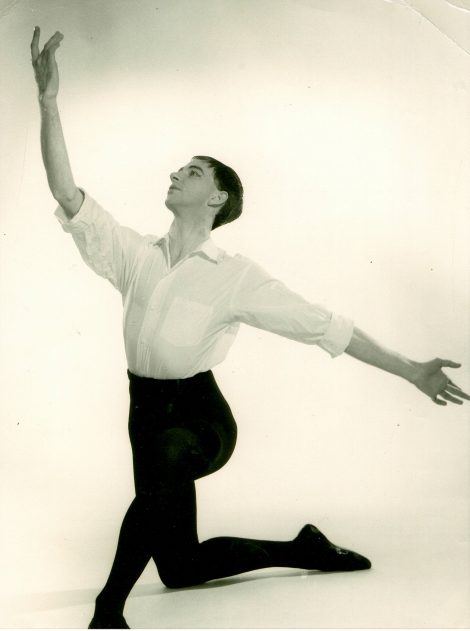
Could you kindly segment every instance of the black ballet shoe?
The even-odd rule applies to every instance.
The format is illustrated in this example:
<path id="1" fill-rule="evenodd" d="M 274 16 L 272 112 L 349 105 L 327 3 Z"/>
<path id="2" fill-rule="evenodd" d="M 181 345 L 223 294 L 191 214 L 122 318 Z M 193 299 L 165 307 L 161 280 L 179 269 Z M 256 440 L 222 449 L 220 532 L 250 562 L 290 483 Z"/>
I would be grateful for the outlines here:
<path id="1" fill-rule="evenodd" d="M 371 568 L 371 563 L 369 559 L 357 553 L 337 546 L 332 543 L 314 525 L 306 524 L 294 540 L 294 544 L 297 546 L 300 562 L 302 568 L 329 572 L 362 570 Z"/>
<path id="2" fill-rule="evenodd" d="M 127 629 L 131 628 L 127 625 L 125 618 L 120 614 L 109 614 L 103 615 L 95 614 L 92 619 L 88 627 L 90 629 Z"/>

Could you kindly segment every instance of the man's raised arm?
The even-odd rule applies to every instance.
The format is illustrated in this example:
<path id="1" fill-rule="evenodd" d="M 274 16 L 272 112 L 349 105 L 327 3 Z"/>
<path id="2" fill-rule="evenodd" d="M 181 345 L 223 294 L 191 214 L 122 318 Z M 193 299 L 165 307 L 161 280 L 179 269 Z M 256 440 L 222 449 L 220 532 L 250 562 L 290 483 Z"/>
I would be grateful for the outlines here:
<path id="1" fill-rule="evenodd" d="M 72 173 L 63 134 L 57 103 L 57 97 L 59 85 L 59 76 L 55 53 L 63 37 L 61 33 L 57 32 L 48 40 L 41 52 L 39 52 L 39 45 L 40 29 L 36 26 L 31 44 L 31 50 L 32 62 L 39 91 L 38 95 L 41 114 L 41 150 L 50 189 L 53 196 L 71 219 L 79 210 L 83 201 L 83 194 L 75 184 Z"/>

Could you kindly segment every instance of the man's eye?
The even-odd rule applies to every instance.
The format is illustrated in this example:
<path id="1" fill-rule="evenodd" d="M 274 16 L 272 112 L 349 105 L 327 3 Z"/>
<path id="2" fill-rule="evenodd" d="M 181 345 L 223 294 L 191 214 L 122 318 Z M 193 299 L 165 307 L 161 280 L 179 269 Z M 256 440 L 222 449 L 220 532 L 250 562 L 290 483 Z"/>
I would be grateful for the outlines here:
<path id="1" fill-rule="evenodd" d="M 190 169 L 190 173 L 191 177 L 193 175 L 198 175 L 198 176 L 200 175 L 198 171 L 192 169 L 191 171 Z"/>

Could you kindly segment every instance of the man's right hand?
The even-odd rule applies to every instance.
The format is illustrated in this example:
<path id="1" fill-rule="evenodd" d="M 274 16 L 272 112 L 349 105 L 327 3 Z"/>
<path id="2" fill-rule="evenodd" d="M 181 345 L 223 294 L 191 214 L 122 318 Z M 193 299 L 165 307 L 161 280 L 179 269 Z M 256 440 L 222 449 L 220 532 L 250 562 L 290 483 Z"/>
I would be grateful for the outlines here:
<path id="1" fill-rule="evenodd" d="M 40 53 L 39 49 L 40 27 L 35 27 L 33 38 L 31 44 L 31 54 L 36 80 L 38 87 L 40 100 L 55 99 L 58 93 L 59 85 L 59 76 L 57 63 L 55 57 L 55 53 L 63 38 L 63 36 L 60 32 L 56 32 L 47 42 Z"/>
<path id="2" fill-rule="evenodd" d="M 56 97 L 59 89 L 59 76 L 55 53 L 63 38 L 62 34 L 57 32 L 49 39 L 40 53 L 39 46 L 40 29 L 36 26 L 31 44 L 31 55 L 39 92 L 39 100 L 41 115 L 41 149 L 50 189 L 54 197 L 65 211 L 70 220 L 79 210 L 83 201 L 83 193 L 75 185 L 65 144 Z"/>

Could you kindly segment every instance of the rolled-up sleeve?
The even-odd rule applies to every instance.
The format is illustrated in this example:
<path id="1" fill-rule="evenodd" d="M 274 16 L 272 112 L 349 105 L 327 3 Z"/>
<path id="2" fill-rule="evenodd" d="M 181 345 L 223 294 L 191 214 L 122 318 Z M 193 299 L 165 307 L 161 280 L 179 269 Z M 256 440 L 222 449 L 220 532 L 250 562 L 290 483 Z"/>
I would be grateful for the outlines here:
<path id="1" fill-rule="evenodd" d="M 333 313 L 321 305 L 309 303 L 302 297 L 289 289 L 280 281 L 271 277 L 258 265 L 249 261 L 232 299 L 231 309 L 234 320 L 307 344 L 314 344 L 319 346 L 333 357 L 340 355 L 347 348 L 353 333 L 353 322 L 349 319 Z"/>
<path id="2" fill-rule="evenodd" d="M 133 230 L 122 226 L 88 194 L 84 191 L 84 200 L 80 209 L 70 220 L 61 206 L 56 209 L 55 214 L 65 232 L 70 233 L 85 263 L 99 275 L 108 280 L 120 291 L 124 293 L 130 278 L 135 261 L 137 253 L 143 242 L 144 238 Z"/>

